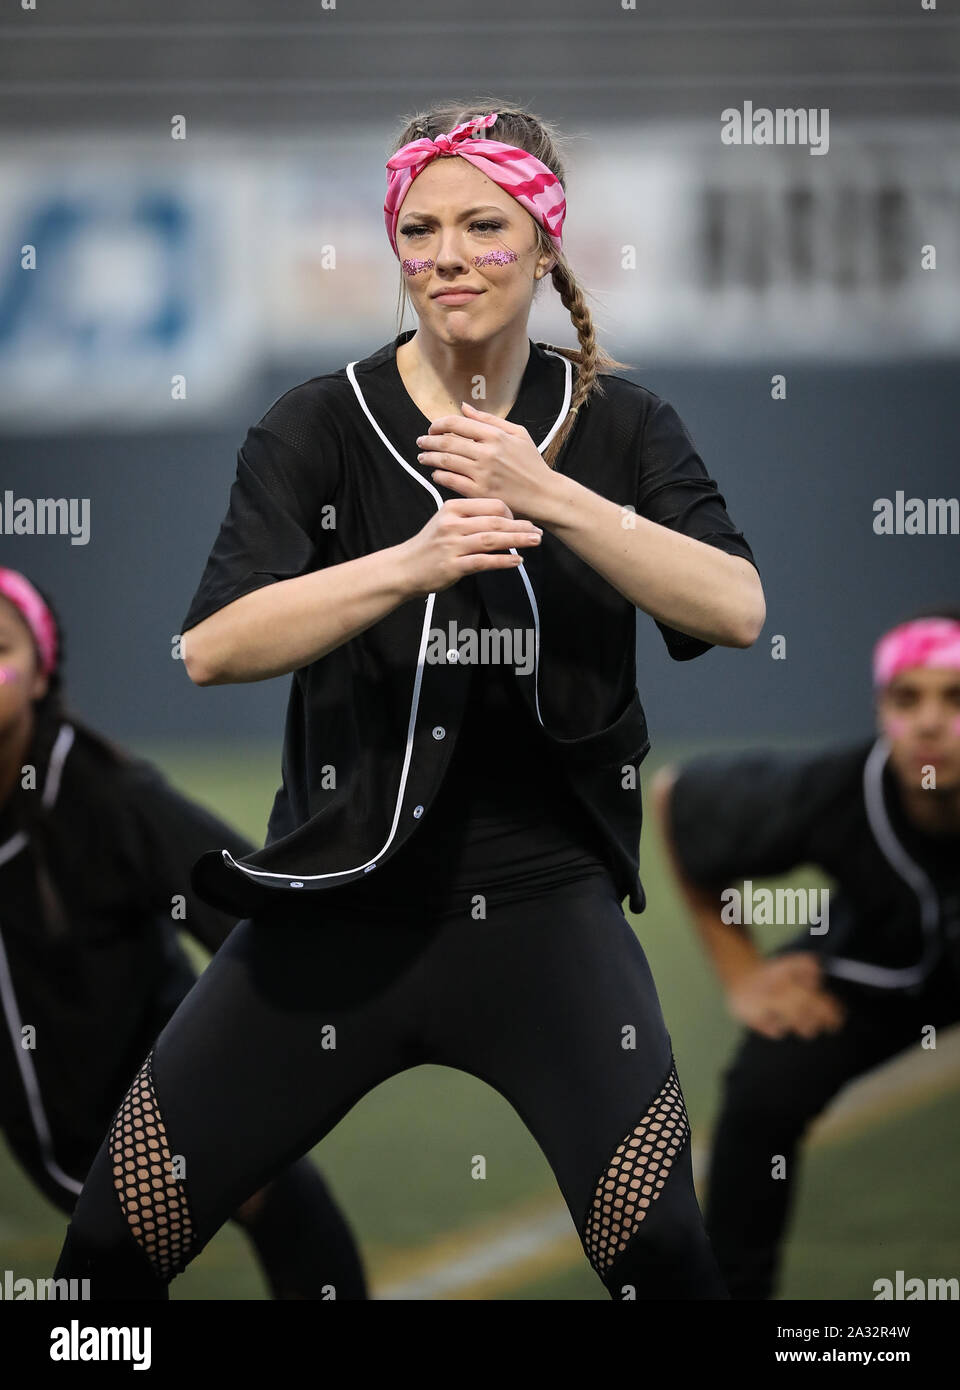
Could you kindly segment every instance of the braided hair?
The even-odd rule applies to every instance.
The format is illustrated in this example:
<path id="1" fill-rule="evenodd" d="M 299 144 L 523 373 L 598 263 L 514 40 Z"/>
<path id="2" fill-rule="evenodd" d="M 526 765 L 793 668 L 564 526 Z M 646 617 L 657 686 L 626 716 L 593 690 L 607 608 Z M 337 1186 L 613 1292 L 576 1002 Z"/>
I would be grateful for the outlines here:
<path id="1" fill-rule="evenodd" d="M 543 455 L 549 467 L 555 467 L 560 453 L 576 422 L 578 409 L 594 394 L 605 394 L 599 372 L 630 368 L 630 364 L 619 362 L 599 346 L 591 313 L 586 301 L 586 296 L 563 252 L 558 251 L 539 222 L 535 222 L 537 241 L 536 252 L 556 260 L 549 276 L 577 332 L 579 348 L 573 349 L 544 344 L 547 349 L 569 358 L 577 367 L 575 383 L 568 412 Z M 561 136 L 555 127 L 523 109 L 491 99 L 469 104 L 440 103 L 409 118 L 390 152 L 395 153 L 406 144 L 420 138 L 434 138 L 475 116 L 497 111 L 497 121 L 483 134 L 531 153 L 548 167 L 566 190 L 566 179 L 560 154 Z M 407 298 L 405 280 L 401 279 L 398 306 L 398 334 Z"/>

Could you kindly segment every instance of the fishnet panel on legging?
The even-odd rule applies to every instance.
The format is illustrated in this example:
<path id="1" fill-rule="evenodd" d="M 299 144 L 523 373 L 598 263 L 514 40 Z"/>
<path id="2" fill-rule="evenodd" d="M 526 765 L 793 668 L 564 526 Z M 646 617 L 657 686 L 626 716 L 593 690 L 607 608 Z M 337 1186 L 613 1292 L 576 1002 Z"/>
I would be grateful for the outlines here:
<path id="1" fill-rule="evenodd" d="M 670 1170 L 689 1134 L 689 1125 L 675 1065 L 672 1061 L 669 1077 L 641 1121 L 619 1146 L 597 1188 L 584 1232 L 584 1246 L 597 1273 L 604 1273 L 626 1246 L 637 1225 L 641 1222 L 663 1189 Z"/>
<path id="2" fill-rule="evenodd" d="M 114 1120 L 109 1141 L 115 1185 L 132 1233 L 145 1252 L 158 1275 L 167 1281 L 182 1270 L 188 1261 L 192 1233 L 192 1225 L 181 1179 L 174 1178 L 172 1160 L 154 1088 L 151 1051 L 134 1080 Z"/>

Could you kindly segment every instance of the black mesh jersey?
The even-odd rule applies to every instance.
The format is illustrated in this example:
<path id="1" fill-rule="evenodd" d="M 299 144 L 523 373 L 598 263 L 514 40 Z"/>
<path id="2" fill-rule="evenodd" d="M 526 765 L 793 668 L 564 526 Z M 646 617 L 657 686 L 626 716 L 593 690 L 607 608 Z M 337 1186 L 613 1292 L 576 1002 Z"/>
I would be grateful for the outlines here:
<path id="1" fill-rule="evenodd" d="M 582 812 L 577 852 L 594 853 L 594 826 L 620 893 L 639 912 L 646 903 L 637 871 L 642 802 L 636 769 L 650 747 L 645 717 L 636 684 L 636 607 L 548 529 L 517 570 L 485 572 L 403 605 L 291 677 L 281 779 L 262 850 L 239 861 L 227 852 L 209 852 L 195 866 L 193 886 L 211 904 L 246 916 L 280 907 L 281 900 L 368 881 L 405 858 L 411 866 L 442 836 L 465 881 L 488 881 L 496 862 L 507 879 L 526 854 L 532 884 L 548 821 L 560 815 L 569 836 L 574 797 Z M 430 425 L 406 390 L 395 362 L 406 332 L 363 359 L 294 387 L 275 402 L 244 440 L 226 514 L 182 626 L 187 646 L 191 627 L 255 589 L 405 543 L 456 493 L 431 481 L 431 467 L 419 463 L 417 439 Z M 752 553 L 672 405 L 624 378 L 602 372 L 602 389 L 585 402 L 555 464 L 558 471 L 620 506 L 624 526 L 634 514 L 751 561 Z M 533 341 L 509 423 L 522 426 L 541 452 L 567 413 L 575 376 L 569 358 Z M 500 668 L 502 680 L 460 660 L 428 660 L 435 630 L 522 632 L 533 642 L 533 669 Z M 709 644 L 660 623 L 670 656 L 685 661 L 708 650 Z M 481 738 L 493 726 L 513 750 L 514 764 L 501 760 L 501 776 L 490 781 L 486 765 L 499 757 Z M 456 848 L 449 837 L 462 833 L 437 822 L 470 814 L 474 833 Z M 469 697 L 494 702 L 463 737 Z M 512 693 L 520 723 L 514 728 L 497 702 Z M 553 854 L 568 854 L 555 824 Z M 496 803 L 500 831 L 484 819 Z M 538 756 L 534 770 L 516 759 Z M 439 878 L 438 850 L 429 855 Z"/>
<path id="2" fill-rule="evenodd" d="M 696 757 L 681 767 L 673 787 L 670 808 L 671 830 L 678 858 L 688 877 L 705 886 L 737 886 L 739 880 L 778 876 L 808 864 L 822 869 L 833 881 L 829 931 L 822 936 L 809 935 L 808 942 L 829 960 L 857 961 L 865 967 L 835 965 L 835 973 L 883 988 L 914 986 L 943 961 L 953 960 L 960 975 L 960 838 L 925 834 L 907 819 L 885 741 L 876 739 L 810 752 L 761 749 Z"/>
<path id="3" fill-rule="evenodd" d="M 253 850 L 248 838 L 179 791 L 150 762 L 128 755 L 115 762 L 83 727 L 63 721 L 50 751 L 33 742 L 27 758 L 36 769 L 45 811 L 28 833 L 18 826 L 11 800 L 0 808 L 0 1128 L 31 1146 L 52 1131 L 58 1160 L 68 1173 L 81 1173 L 103 1136 L 105 1113 L 196 976 L 177 936 L 182 928 L 213 954 L 228 936 L 237 920 L 205 903 L 191 888 L 190 871 L 198 856 L 214 846 L 231 844 L 236 855 Z M 66 916 L 60 921 L 45 904 L 38 867 L 41 861 Z M 35 1030 L 35 1046 L 20 1037 L 25 1027 Z"/>
<path id="4" fill-rule="evenodd" d="M 552 757 L 546 740 L 520 698 L 511 669 L 503 664 L 478 664 L 473 667 L 463 720 L 440 792 L 425 813 L 421 825 L 401 853 L 382 869 L 336 892 L 336 900 L 385 912 L 410 901 L 478 911 L 503 902 L 521 900 L 558 886 L 613 870 L 608 849 Z"/>

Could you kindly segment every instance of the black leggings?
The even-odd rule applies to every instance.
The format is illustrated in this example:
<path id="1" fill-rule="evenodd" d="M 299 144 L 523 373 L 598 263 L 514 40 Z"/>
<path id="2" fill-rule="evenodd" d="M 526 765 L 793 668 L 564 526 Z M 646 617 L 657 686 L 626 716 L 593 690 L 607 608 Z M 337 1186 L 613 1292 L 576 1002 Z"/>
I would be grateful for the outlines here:
<path id="1" fill-rule="evenodd" d="M 705 1223 L 733 1299 L 769 1300 L 774 1294 L 784 1233 L 791 1213 L 799 1168 L 797 1150 L 806 1130 L 842 1087 L 899 1053 L 920 1043 L 923 1026 L 948 1027 L 960 1020 L 960 990 L 956 976 L 944 962 L 918 994 L 869 989 L 844 980 L 830 979 L 827 987 L 842 1000 L 846 1013 L 842 1028 L 807 1039 L 791 1034 L 775 1040 L 748 1029 L 724 1075 L 723 1099 L 712 1143 Z M 773 1159 L 784 1156 L 783 1176 L 773 1176 Z"/>
<path id="2" fill-rule="evenodd" d="M 328 1295 L 314 1273 L 317 1248 L 323 1248 L 326 1268 L 333 1271 L 340 1299 L 363 1300 L 367 1297 L 366 1278 L 355 1240 L 330 1190 L 310 1159 L 304 1157 L 286 1168 L 230 1217 L 249 1241 L 274 1299 L 322 1299 Z M 46 1152 L 26 1102 L 12 1109 L 0 1132 L 25 1174 L 44 1195 L 65 1214 L 71 1217 L 78 1201 L 79 1178 L 88 1171 L 110 1117 L 109 1101 L 82 1117 L 82 1123 L 63 1119 L 64 1099 L 48 1076 L 39 1101 L 50 1108 L 44 1116 L 48 1124 L 50 1152 Z M 172 945 L 169 970 L 157 979 L 151 1008 L 144 1017 L 139 1044 L 135 1035 L 124 1054 L 132 1068 L 198 978 L 178 943 Z M 0 1077 L 0 1099 L 23 1094 L 8 1072 Z M 113 1075 L 123 1077 L 124 1062 L 118 1060 Z M 59 1162 L 52 1172 L 49 1160 L 53 1155 Z M 0 1066 L 13 1060 L 3 1053 Z"/>
<path id="3" fill-rule="evenodd" d="M 475 920 L 463 906 L 425 914 L 422 905 L 366 917 L 321 901 L 302 921 L 257 918 L 239 923 L 157 1039 L 91 1168 L 57 1267 L 56 1277 L 89 1277 L 93 1297 L 165 1298 L 169 1281 L 203 1248 L 235 1208 L 285 1166 L 318 1143 L 378 1083 L 411 1067 L 430 1063 L 457 1068 L 490 1084 L 511 1103 L 541 1147 L 557 1179 L 587 1256 L 612 1298 L 727 1298 L 694 1192 L 687 1118 L 665 1023 L 645 953 L 623 913 L 614 887 L 604 874 L 565 885 L 537 898 L 489 908 L 485 920 Z"/>

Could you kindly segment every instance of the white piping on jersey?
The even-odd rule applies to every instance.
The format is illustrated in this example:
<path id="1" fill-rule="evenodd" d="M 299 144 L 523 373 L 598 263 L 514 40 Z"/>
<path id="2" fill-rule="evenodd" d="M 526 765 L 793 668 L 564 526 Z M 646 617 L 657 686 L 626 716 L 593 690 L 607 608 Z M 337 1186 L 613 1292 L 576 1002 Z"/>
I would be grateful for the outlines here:
<path id="1" fill-rule="evenodd" d="M 518 570 L 526 590 L 534 619 L 535 633 L 534 662 L 534 691 L 536 712 L 539 723 L 543 728 L 543 719 L 540 711 L 538 689 L 540 638 L 539 612 L 534 592 L 525 565 L 520 565 Z M 572 375 L 570 359 L 549 349 L 543 349 L 551 355 L 558 358 L 565 364 L 564 396 L 561 410 L 549 432 L 538 446 L 538 451 L 542 454 L 560 427 L 568 411 L 572 393 Z M 517 555 L 516 547 L 510 547 L 510 553 Z"/>
<path id="2" fill-rule="evenodd" d="M 56 1181 L 71 1192 L 79 1194 L 83 1183 L 71 1177 L 60 1168 L 54 1156 L 52 1138 L 45 1112 L 33 1062 L 23 1044 L 22 1023 L 14 990 L 4 943 L 0 934 L 0 994 L 13 1048 L 18 1064 L 44 1166 Z"/>
<path id="3" fill-rule="evenodd" d="M 55 803 L 58 794 L 63 764 L 74 739 L 74 729 L 69 724 L 63 724 L 59 731 L 51 752 L 42 793 L 42 805 L 48 809 Z M 0 846 L 0 866 L 12 858 L 28 844 L 27 832 L 19 831 Z"/>
<path id="4" fill-rule="evenodd" d="M 936 888 L 924 870 L 909 856 L 893 830 L 884 801 L 882 776 L 890 751 L 889 743 L 882 737 L 875 742 L 865 763 L 863 774 L 863 792 L 868 821 L 878 847 L 895 872 L 912 888 L 920 903 L 924 948 L 919 962 L 911 967 L 891 968 L 840 957 L 823 959 L 824 968 L 829 974 L 887 988 L 903 987 L 922 981 L 939 953 L 937 934 L 940 912 Z"/>
<path id="5" fill-rule="evenodd" d="M 405 752 L 392 822 L 387 838 L 381 848 L 371 859 L 349 869 L 309 875 L 297 875 L 253 869 L 236 860 L 227 849 L 220 850 L 223 860 L 253 878 L 283 879 L 290 883 L 302 884 L 372 869 L 389 847 L 396 835 L 412 757 L 415 728 L 432 615 L 437 592 L 430 592 L 426 601 L 407 731 Z M 368 407 L 355 374 L 358 358 L 346 366 L 347 375 L 361 408 L 383 444 L 402 467 L 431 494 L 439 511 L 443 505 L 443 498 L 431 482 L 407 462 L 391 443 Z M 571 361 L 562 354 L 543 349 L 563 362 L 565 370 L 563 402 L 560 411 L 546 436 L 537 447 L 541 454 L 557 432 L 568 412 L 572 393 Z M 534 593 L 528 577 L 522 564 L 519 569 L 530 603 L 535 625 L 535 646 L 534 687 L 537 715 L 542 726 L 537 692 L 540 639 L 539 615 Z M 519 554 L 512 546 L 509 553 Z"/>
<path id="6" fill-rule="evenodd" d="M 0 931 L 0 998 L 6 1020 L 44 1166 L 58 1184 L 75 1194 L 80 1194 L 83 1184 L 63 1171 L 56 1161 L 50 1128 L 45 1112 L 35 1068 L 28 1050 L 23 1048 L 22 1022 L 4 942 Z M 62 724 L 52 749 L 42 795 L 42 803 L 47 810 L 54 805 L 59 792 L 63 763 L 74 741 L 74 728 L 68 724 Z M 26 844 L 28 837 L 22 833 L 11 838 L 0 850 L 0 864 Z M 21 839 L 15 850 L 5 856 L 2 852 Z"/>
<path id="7" fill-rule="evenodd" d="M 70 724 L 62 724 L 51 752 L 42 798 L 42 803 L 45 808 L 51 808 L 55 803 L 58 795 L 64 761 L 74 741 L 75 731 Z"/>
<path id="8" fill-rule="evenodd" d="M 26 832 L 20 831 L 15 834 L 6 841 L 0 848 L 0 866 L 12 858 L 22 849 L 28 844 L 28 837 Z"/>

